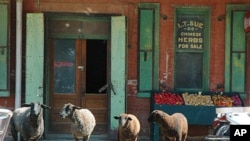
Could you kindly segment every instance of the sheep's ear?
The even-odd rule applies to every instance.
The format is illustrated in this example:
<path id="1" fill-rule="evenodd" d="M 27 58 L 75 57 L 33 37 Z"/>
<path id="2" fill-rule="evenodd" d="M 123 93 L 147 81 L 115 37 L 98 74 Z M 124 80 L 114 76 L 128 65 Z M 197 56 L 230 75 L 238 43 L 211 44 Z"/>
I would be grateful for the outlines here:
<path id="1" fill-rule="evenodd" d="M 81 109 L 81 107 L 75 106 L 73 106 L 73 110 L 77 109 Z"/>
<path id="2" fill-rule="evenodd" d="M 25 103 L 21 105 L 23 106 L 21 107 L 30 107 L 32 105 L 30 104 Z"/>
<path id="3" fill-rule="evenodd" d="M 128 120 L 131 121 L 133 119 L 130 117 L 128 117 Z"/>
<path id="4" fill-rule="evenodd" d="M 40 105 L 43 107 L 41 108 L 50 109 L 51 109 L 51 107 L 44 104 Z"/>
<path id="5" fill-rule="evenodd" d="M 120 116 L 114 116 L 114 119 L 120 119 Z"/>

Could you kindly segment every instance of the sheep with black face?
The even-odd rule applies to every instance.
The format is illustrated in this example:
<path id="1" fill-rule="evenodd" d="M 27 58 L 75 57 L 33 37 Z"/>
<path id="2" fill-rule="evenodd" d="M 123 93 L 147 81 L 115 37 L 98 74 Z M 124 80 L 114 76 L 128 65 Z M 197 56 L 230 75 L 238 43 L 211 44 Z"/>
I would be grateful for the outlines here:
<path id="1" fill-rule="evenodd" d="M 81 138 L 84 141 L 88 141 L 96 125 L 96 121 L 94 116 L 90 110 L 81 108 L 70 103 L 68 103 L 63 106 L 59 114 L 60 114 L 61 118 L 65 118 L 67 117 L 72 121 L 71 126 L 71 132 L 75 140 L 77 141 Z"/>
<path id="2" fill-rule="evenodd" d="M 38 103 L 40 102 L 33 103 L 33 102 L 29 104 L 23 104 L 24 107 L 18 108 L 14 110 L 13 115 L 10 122 L 11 128 L 12 138 L 13 136 L 14 141 L 17 141 L 18 139 L 18 132 L 20 132 L 20 138 L 24 140 L 25 141 L 36 141 L 41 138 L 44 132 L 44 125 L 43 112 L 43 108 L 46 109 L 50 109 L 50 107 L 46 105 L 42 104 Z"/>
<path id="3" fill-rule="evenodd" d="M 118 141 L 137 141 L 140 130 L 140 123 L 136 116 L 131 114 L 130 114 L 123 113 L 118 116 L 114 116 L 115 119 L 119 120 L 118 134 L 117 139 L 118 137 Z"/>

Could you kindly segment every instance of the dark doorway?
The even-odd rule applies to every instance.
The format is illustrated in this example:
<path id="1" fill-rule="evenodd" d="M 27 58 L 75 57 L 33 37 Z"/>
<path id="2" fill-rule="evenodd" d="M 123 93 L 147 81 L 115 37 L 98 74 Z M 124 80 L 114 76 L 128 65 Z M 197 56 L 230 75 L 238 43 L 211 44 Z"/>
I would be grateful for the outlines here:
<path id="1" fill-rule="evenodd" d="M 98 90 L 106 84 L 107 84 L 107 41 L 105 40 L 87 40 L 86 63 L 86 92 L 89 93 L 97 93 L 99 92 Z M 99 91 L 102 93 L 106 93 L 106 90 L 102 91 Z"/>

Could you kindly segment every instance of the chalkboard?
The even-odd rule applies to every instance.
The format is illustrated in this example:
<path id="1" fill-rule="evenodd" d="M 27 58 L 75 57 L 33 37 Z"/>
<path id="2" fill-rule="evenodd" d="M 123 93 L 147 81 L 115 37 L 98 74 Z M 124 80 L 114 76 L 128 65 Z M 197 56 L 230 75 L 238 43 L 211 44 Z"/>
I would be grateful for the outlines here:
<path id="1" fill-rule="evenodd" d="M 202 89 L 202 77 L 203 67 L 202 57 L 203 57 L 202 53 L 190 53 L 180 52 L 176 54 L 176 62 L 175 66 L 176 70 L 176 76 L 175 83 L 176 88 L 187 88 Z"/>

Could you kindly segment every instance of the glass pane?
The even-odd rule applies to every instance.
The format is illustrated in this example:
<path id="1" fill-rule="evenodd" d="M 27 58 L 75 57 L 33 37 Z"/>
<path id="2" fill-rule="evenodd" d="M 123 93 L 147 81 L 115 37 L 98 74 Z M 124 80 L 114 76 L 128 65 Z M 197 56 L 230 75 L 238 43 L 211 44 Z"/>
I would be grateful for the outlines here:
<path id="1" fill-rule="evenodd" d="M 59 40 L 55 40 L 54 45 L 54 92 L 57 93 L 74 93 L 75 91 L 75 40 L 63 40 L 57 39 Z"/>
<path id="2" fill-rule="evenodd" d="M 202 68 L 203 64 L 202 60 L 202 53 L 177 53 L 176 66 L 176 88 L 188 88 L 201 89 L 202 87 Z"/>

